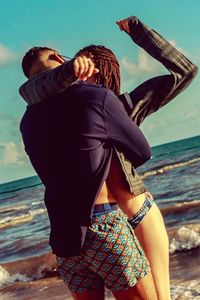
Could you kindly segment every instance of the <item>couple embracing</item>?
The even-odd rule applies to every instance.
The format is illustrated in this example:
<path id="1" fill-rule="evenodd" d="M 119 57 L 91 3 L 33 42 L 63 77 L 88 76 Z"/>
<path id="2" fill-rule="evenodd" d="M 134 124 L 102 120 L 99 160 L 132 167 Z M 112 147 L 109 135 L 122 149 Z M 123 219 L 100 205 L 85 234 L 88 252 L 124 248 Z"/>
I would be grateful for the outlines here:
<path id="1" fill-rule="evenodd" d="M 190 84 L 197 72 L 197 67 L 155 31 L 144 24 L 136 17 L 130 17 L 117 22 L 119 29 L 127 33 L 134 42 L 168 69 L 168 74 L 151 78 L 128 93 L 120 94 L 120 65 L 112 51 L 103 46 L 90 45 L 81 50 L 69 61 L 55 50 L 47 47 L 34 47 L 27 52 L 22 61 L 22 69 L 28 79 L 20 88 L 20 94 L 28 104 L 27 109 L 22 119 L 20 127 L 26 151 L 34 168 L 45 186 L 45 201 L 50 221 L 50 244 L 57 259 L 58 271 L 70 290 L 74 299 L 104 300 L 104 286 L 111 290 L 115 298 L 119 300 L 139 299 L 170 300 L 168 238 L 160 211 L 135 169 L 146 162 L 151 156 L 150 147 L 139 127 L 145 118 L 172 100 Z"/>

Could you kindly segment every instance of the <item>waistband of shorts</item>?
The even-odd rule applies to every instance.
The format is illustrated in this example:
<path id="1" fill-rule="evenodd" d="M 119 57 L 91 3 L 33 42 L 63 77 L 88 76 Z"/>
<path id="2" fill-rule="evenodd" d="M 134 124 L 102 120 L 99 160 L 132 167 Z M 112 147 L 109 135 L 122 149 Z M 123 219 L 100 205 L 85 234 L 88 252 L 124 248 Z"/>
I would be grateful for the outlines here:
<path id="1" fill-rule="evenodd" d="M 116 203 L 105 203 L 101 204 L 96 204 L 94 207 L 94 208 L 93 212 L 96 213 L 100 213 L 112 210 L 115 210 L 119 208 L 118 204 Z"/>
<path id="2" fill-rule="evenodd" d="M 102 204 L 96 204 L 94 207 L 93 214 L 92 212 L 92 217 L 98 217 L 100 216 L 116 210 L 120 208 L 119 207 L 116 203 L 106 203 Z"/>

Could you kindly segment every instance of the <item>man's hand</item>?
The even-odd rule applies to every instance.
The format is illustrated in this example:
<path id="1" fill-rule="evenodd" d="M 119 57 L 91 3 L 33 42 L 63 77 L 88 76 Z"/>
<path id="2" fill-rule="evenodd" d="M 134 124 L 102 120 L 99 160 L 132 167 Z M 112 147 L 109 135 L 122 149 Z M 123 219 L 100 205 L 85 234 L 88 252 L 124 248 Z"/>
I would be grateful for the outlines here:
<path id="1" fill-rule="evenodd" d="M 122 20 L 116 21 L 116 23 L 119 27 L 121 31 L 125 31 L 126 33 L 130 34 L 129 23 L 130 18 L 127 18 Z"/>
<path id="2" fill-rule="evenodd" d="M 95 66 L 91 59 L 85 56 L 79 56 L 77 57 L 76 57 L 73 63 L 73 68 L 75 76 L 80 80 L 86 81 L 88 78 L 95 74 L 99 72 L 99 69 L 95 68 Z"/>

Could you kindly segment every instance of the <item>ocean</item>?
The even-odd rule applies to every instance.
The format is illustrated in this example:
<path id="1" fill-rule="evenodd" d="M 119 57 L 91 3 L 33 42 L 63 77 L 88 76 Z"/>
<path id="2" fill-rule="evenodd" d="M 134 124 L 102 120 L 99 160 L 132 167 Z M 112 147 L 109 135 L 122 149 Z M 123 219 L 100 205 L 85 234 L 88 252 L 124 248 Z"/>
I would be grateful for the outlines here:
<path id="1" fill-rule="evenodd" d="M 163 215 L 170 240 L 169 252 L 170 256 L 171 292 L 172 300 L 193 299 L 200 299 L 200 136 L 153 147 L 152 152 L 152 159 L 138 170 L 144 180 L 147 187 L 151 192 Z M 71 299 L 69 292 L 57 275 L 55 268 L 55 259 L 48 244 L 49 224 L 46 209 L 43 202 L 44 187 L 38 177 L 34 176 L 0 185 L 0 241 L 1 245 L 0 258 L 0 300 L 20 300 L 45 299 L 58 300 Z M 112 299 L 111 294 L 107 290 L 106 299 Z"/>

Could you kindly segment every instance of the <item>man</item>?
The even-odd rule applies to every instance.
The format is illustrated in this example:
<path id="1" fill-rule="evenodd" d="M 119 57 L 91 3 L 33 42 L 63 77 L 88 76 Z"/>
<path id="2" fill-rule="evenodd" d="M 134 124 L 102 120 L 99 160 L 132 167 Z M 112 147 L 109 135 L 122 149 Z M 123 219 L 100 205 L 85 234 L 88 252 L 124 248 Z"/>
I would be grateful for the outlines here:
<path id="1" fill-rule="evenodd" d="M 117 152 L 121 167 L 116 160 L 112 161 L 110 173 L 107 180 L 107 183 L 124 212 L 129 216 L 130 222 L 134 228 L 137 227 L 135 231 L 141 243 L 150 262 L 158 297 L 160 299 L 170 299 L 169 286 L 169 270 L 168 266 L 169 262 L 168 253 L 168 240 L 162 217 L 156 205 L 151 202 L 145 200 L 145 188 L 137 174 L 132 168 L 130 163 L 121 152 Z M 171 74 L 152 78 L 138 87 L 129 94 L 125 94 L 120 97 L 127 111 L 134 121 L 139 125 L 144 119 L 147 116 L 167 103 L 187 87 L 194 77 L 196 73 L 197 69 L 192 63 L 170 44 L 154 31 L 150 29 L 139 21 L 136 17 L 131 17 L 124 20 L 117 22 L 121 30 L 127 32 L 136 43 L 147 51 L 151 55 L 163 64 L 166 68 L 170 70 Z M 44 85 L 44 73 L 40 77 L 28 80 L 20 89 L 22 95 L 28 103 L 33 104 L 41 101 L 41 92 L 44 86 L 51 88 L 47 81 Z M 100 69 L 98 82 L 112 89 L 118 96 L 119 92 L 109 85 L 106 75 L 100 77 L 103 71 Z M 87 47 L 78 53 L 86 55 L 93 50 L 91 47 Z M 125 177 L 129 187 L 122 183 L 123 180 L 120 175 L 121 170 L 125 173 Z M 46 89 L 42 96 L 47 99 L 50 93 Z M 53 83 L 56 79 L 52 72 L 50 75 Z M 143 218 L 152 205 L 152 208 L 144 219 Z M 97 61 L 96 56 L 94 61 Z"/>
<path id="2" fill-rule="evenodd" d="M 129 298 L 133 294 L 143 299 L 156 299 L 155 291 L 149 284 L 147 289 L 143 289 L 147 281 L 153 282 L 148 264 L 143 252 L 124 216 L 115 206 L 107 212 L 98 210 L 106 203 L 111 208 L 110 199 L 105 183 L 109 170 L 112 154 L 114 148 L 121 149 L 132 163 L 136 167 L 144 163 L 150 156 L 150 149 L 142 133 L 127 115 L 121 103 L 118 100 L 116 106 L 116 96 L 109 90 L 96 85 L 81 82 L 49 99 L 34 106 L 29 106 L 21 122 L 21 130 L 26 150 L 32 164 L 45 186 L 45 199 L 51 226 L 50 245 L 57 256 L 61 274 L 66 280 L 73 295 L 74 299 L 103 299 L 103 283 L 110 288 L 117 299 L 122 299 L 126 293 Z M 32 61 L 32 52 L 26 55 L 29 75 L 33 76 L 41 72 L 55 67 L 59 59 L 51 60 L 55 53 L 50 49 L 38 49 L 37 58 Z M 112 219 L 109 224 L 104 218 Z M 65 67 L 64 63 L 61 67 Z"/>

